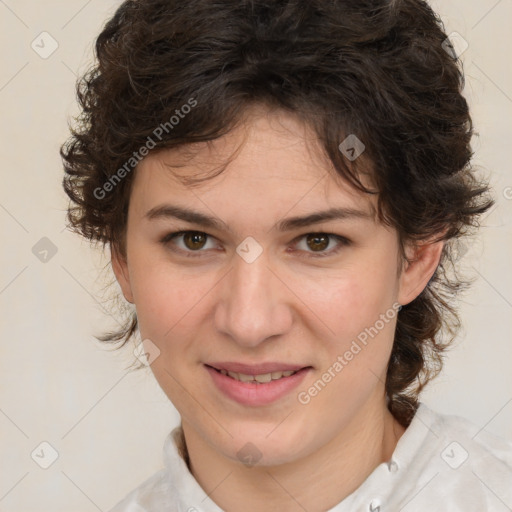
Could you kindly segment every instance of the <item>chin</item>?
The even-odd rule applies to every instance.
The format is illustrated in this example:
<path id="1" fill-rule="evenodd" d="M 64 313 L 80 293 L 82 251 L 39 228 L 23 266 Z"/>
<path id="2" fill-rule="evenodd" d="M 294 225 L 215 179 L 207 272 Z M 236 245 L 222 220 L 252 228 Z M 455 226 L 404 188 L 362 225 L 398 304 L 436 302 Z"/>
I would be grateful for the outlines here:
<path id="1" fill-rule="evenodd" d="M 229 437 L 221 449 L 225 455 L 235 461 L 241 462 L 246 465 L 269 466 L 275 466 L 293 462 L 302 456 L 306 454 L 309 439 L 304 432 L 297 431 L 292 432 L 275 424 L 263 428 L 259 425 L 248 426 L 244 425 L 237 434 L 233 433 L 233 438 Z"/>

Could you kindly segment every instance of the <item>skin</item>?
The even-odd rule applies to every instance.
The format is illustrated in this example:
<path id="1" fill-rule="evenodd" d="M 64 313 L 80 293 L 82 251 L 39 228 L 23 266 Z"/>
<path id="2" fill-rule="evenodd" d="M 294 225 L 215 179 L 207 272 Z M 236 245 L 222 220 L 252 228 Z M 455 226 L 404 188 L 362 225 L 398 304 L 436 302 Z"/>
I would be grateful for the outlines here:
<path id="1" fill-rule="evenodd" d="M 226 511 L 326 511 L 357 489 L 376 467 L 389 459 L 404 429 L 387 410 L 384 386 L 397 315 L 307 404 L 300 404 L 296 394 L 311 387 L 361 333 L 397 303 L 405 306 L 423 290 L 439 263 L 442 242 L 405 247 L 408 260 L 401 269 L 397 232 L 372 218 L 375 196 L 363 195 L 332 175 L 332 165 L 321 153 L 312 133 L 303 123 L 285 112 L 251 109 L 242 124 L 225 136 L 207 144 L 152 153 L 138 165 L 131 193 L 126 233 L 127 259 L 112 251 L 112 265 L 125 298 L 136 306 L 141 336 L 155 344 L 161 352 L 150 366 L 159 384 L 180 413 L 193 474 L 210 498 Z M 279 361 L 314 367 L 299 388 L 269 406 L 244 406 L 230 399 L 217 390 L 203 364 L 215 361 L 262 362 Z M 283 233 L 271 229 L 277 221 L 339 206 L 365 211 L 369 217 L 327 221 Z M 187 207 L 218 218 L 233 231 L 212 229 L 171 218 L 145 219 L 146 211 L 165 203 Z M 216 168 L 231 157 L 230 163 L 220 175 L 193 187 L 181 183 L 177 176 L 188 176 Z M 254 262 L 248 263 L 235 252 L 238 245 L 251 235 L 264 251 Z M 168 233 L 183 230 L 198 231 L 210 235 L 199 244 L 182 236 L 164 245 L 159 240 Z M 246 467 L 236 453 L 250 441 L 262 455 L 254 467 Z M 308 242 L 308 234 L 333 233 L 351 241 L 343 246 L 333 237 L 321 247 Z M 199 257 L 185 257 L 195 250 Z M 323 251 L 328 257 L 314 257 Z M 170 169 L 170 162 L 181 167 Z"/>

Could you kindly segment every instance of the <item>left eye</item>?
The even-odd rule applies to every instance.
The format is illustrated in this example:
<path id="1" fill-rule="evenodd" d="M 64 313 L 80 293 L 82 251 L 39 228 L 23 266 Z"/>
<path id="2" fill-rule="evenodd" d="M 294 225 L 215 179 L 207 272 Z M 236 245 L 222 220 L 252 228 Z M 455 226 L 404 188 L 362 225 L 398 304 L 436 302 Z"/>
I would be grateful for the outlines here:
<path id="1" fill-rule="evenodd" d="M 299 237 L 293 241 L 297 247 L 304 238 L 307 247 L 313 251 L 304 250 L 302 251 L 309 254 L 305 257 L 311 257 L 315 258 L 328 256 L 339 252 L 343 246 L 347 246 L 351 243 L 347 238 L 331 233 L 308 233 Z M 215 238 L 206 233 L 197 231 L 180 231 L 167 234 L 159 241 L 168 247 L 169 242 L 178 247 L 177 249 L 171 247 L 171 251 L 182 252 L 188 257 L 197 257 L 201 255 L 195 253 L 205 252 L 205 246 L 209 238 Z M 336 240 L 338 244 L 336 247 L 328 251 L 324 251 L 329 246 L 332 239 Z M 174 241 L 180 238 L 183 245 L 179 248 L 179 244 Z"/>
<path id="2" fill-rule="evenodd" d="M 311 253 L 306 257 L 326 257 L 338 253 L 343 246 L 349 245 L 349 240 L 342 236 L 330 233 L 310 233 L 299 237 L 300 240 L 304 239 L 306 245 L 309 249 L 313 249 Z M 330 246 L 333 239 L 338 243 L 333 249 L 326 251 L 325 249 Z M 304 250 L 307 254 L 310 251 Z M 300 242 L 296 245 L 299 246 Z"/>

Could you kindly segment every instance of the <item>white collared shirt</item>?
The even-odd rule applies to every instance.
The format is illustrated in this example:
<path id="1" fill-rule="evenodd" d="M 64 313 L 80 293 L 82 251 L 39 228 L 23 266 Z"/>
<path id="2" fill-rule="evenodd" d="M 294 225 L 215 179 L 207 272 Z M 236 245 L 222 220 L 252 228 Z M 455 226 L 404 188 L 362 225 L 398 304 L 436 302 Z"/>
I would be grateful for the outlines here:
<path id="1" fill-rule="evenodd" d="M 436 413 L 421 402 L 412 422 L 399 440 L 391 459 L 386 463 L 381 463 L 356 490 L 327 512 L 498 512 L 512 512 L 512 442 L 495 437 L 463 418 Z M 169 434 L 164 445 L 164 468 L 145 481 L 108 512 L 223 512 L 221 508 L 212 501 L 194 478 L 178 451 L 179 426 Z"/>

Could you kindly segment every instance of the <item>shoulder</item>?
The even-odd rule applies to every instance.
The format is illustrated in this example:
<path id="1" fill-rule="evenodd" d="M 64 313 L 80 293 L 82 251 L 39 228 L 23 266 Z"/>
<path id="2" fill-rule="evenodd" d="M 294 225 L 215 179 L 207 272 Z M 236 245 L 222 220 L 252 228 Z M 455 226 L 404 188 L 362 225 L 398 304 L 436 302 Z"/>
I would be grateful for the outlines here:
<path id="1" fill-rule="evenodd" d="M 443 457 L 448 459 L 452 457 L 460 459 L 452 465 L 462 464 L 467 460 L 470 465 L 476 466 L 481 461 L 489 461 L 494 460 L 497 465 L 512 469 L 512 441 L 494 435 L 465 418 L 455 415 L 442 414 L 434 411 L 422 403 L 423 418 L 427 418 L 433 431 L 438 434 L 440 441 L 451 442 L 446 447 L 446 452 L 443 451 Z"/>
<path id="2" fill-rule="evenodd" d="M 132 491 L 121 501 L 114 506 L 109 512 L 155 512 L 161 510 L 165 510 L 170 512 L 174 511 L 173 505 L 169 500 L 169 477 L 166 469 L 162 469 L 140 484 L 137 488 Z"/>
<path id="3" fill-rule="evenodd" d="M 414 451 L 415 462 L 411 464 L 418 476 L 418 488 L 425 486 L 422 493 L 430 503 L 442 507 L 450 506 L 450 510 L 493 511 L 509 510 L 512 505 L 512 442 L 493 435 L 463 417 L 438 413 L 422 403 L 413 420 L 415 430 L 424 429 L 425 435 Z M 419 477 L 421 472 L 427 479 Z"/>
<path id="4" fill-rule="evenodd" d="M 206 506 L 204 492 L 190 472 L 183 457 L 182 432 L 180 427 L 176 427 L 169 434 L 165 440 L 163 450 L 163 456 L 164 468 L 154 474 L 132 491 L 108 512 L 175 512 L 194 509 L 193 504 L 201 503 L 202 507 Z M 219 511 L 210 504 L 210 510 Z"/>

